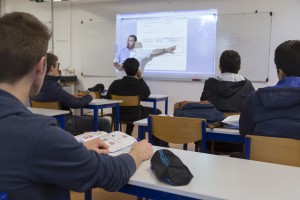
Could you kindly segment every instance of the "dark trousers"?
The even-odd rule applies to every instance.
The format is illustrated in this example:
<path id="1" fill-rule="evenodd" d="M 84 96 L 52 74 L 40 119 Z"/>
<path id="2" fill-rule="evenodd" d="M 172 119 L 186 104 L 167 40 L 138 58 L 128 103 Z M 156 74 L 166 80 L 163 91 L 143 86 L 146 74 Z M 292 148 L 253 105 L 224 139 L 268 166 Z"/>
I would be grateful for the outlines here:
<path id="1" fill-rule="evenodd" d="M 84 132 L 93 131 L 94 124 L 92 116 L 78 116 L 72 115 L 67 117 L 65 129 L 70 132 L 74 135 L 83 133 Z M 99 131 L 104 131 L 108 133 L 112 132 L 111 131 L 111 128 L 109 120 L 105 118 L 98 117 L 98 127 Z"/>

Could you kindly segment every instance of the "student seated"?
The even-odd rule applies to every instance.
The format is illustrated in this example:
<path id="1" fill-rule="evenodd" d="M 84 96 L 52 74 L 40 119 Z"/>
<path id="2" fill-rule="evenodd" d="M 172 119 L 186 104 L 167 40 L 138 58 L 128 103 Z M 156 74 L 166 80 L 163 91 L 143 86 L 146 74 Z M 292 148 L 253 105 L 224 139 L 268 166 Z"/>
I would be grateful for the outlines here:
<path id="1" fill-rule="evenodd" d="M 240 132 L 242 136 L 249 135 L 259 135 L 279 137 L 300 139 L 300 40 L 290 40 L 285 42 L 284 42 L 277 47 L 275 51 L 275 57 L 274 59 L 279 80 L 275 86 L 267 87 L 259 89 L 254 93 L 252 93 L 246 101 L 242 109 L 240 117 L 239 126 Z"/>
<path id="2" fill-rule="evenodd" d="M 36 199 L 41 200 L 66 199 L 68 190 L 79 191 L 83 192 L 94 187 L 100 187 L 110 191 L 117 191 L 126 184 L 142 161 L 150 158 L 153 151 L 151 145 L 145 140 L 134 143 L 131 152 L 112 157 L 108 155 L 108 146 L 99 139 L 95 139 L 83 144 L 78 142 L 71 134 L 57 126 L 57 122 L 54 118 L 31 113 L 24 104 L 29 96 L 37 95 L 42 85 L 46 71 L 46 54 L 50 37 L 50 33 L 47 27 L 40 21 L 29 13 L 14 12 L 0 17 L 0 107 L 1 111 L 0 124 L 0 159 L 0 191 L 8 193 L 8 199 L 12 200 L 17 199 Z"/>
<path id="3" fill-rule="evenodd" d="M 213 104 L 219 111 L 226 112 L 240 112 L 242 106 L 244 102 L 247 98 L 250 93 L 254 91 L 254 87 L 253 87 L 251 82 L 241 75 L 237 74 L 241 66 L 241 60 L 240 56 L 237 51 L 230 50 L 226 50 L 221 54 L 219 67 L 221 72 L 222 73 L 214 78 L 210 78 L 205 81 L 204 88 L 200 100 L 202 101 L 207 100 Z"/>
<path id="4" fill-rule="evenodd" d="M 62 87 L 58 82 L 60 78 L 59 69 L 58 57 L 51 53 L 47 53 L 47 69 L 44 82 L 40 92 L 37 96 L 31 97 L 32 100 L 43 102 L 59 101 L 61 103 L 62 109 L 71 111 L 70 108 L 82 108 L 89 104 L 93 99 L 97 95 L 93 92 L 88 93 L 90 94 L 84 96 L 72 95 L 65 91 Z M 71 133 L 76 134 L 84 132 L 93 131 L 93 116 L 77 116 L 72 114 L 66 116 L 66 124 L 65 129 Z M 98 117 L 98 128 L 100 131 L 111 132 L 110 123 L 108 119 L 104 118 Z"/>
<path id="5" fill-rule="evenodd" d="M 151 92 L 148 86 L 142 77 L 140 71 L 138 71 L 139 65 L 139 61 L 134 58 L 128 58 L 123 62 L 123 67 L 127 75 L 120 79 L 114 81 L 109 87 L 106 98 L 111 99 L 111 94 L 123 96 L 133 96 L 138 95 L 142 98 L 150 97 L 149 96 Z M 132 108 L 122 108 L 120 119 L 125 120 L 131 121 L 130 120 L 136 121 L 134 120 L 139 120 L 138 113 L 136 113 L 136 109 Z M 141 119 L 148 117 L 149 114 L 153 114 L 153 108 L 147 107 L 140 105 L 140 111 Z M 131 135 L 133 130 L 134 126 L 133 124 L 128 124 L 126 128 L 126 133 Z M 161 110 L 157 109 L 157 114 L 161 114 Z"/>
<path id="6" fill-rule="evenodd" d="M 231 50 L 226 50 L 220 55 L 219 68 L 222 73 L 214 78 L 210 78 L 205 81 L 204 88 L 200 99 L 202 101 L 206 100 L 213 104 L 219 111 L 236 113 L 241 111 L 241 108 L 244 102 L 247 98 L 250 93 L 254 91 L 254 88 L 251 82 L 241 75 L 238 74 L 241 67 L 241 60 L 240 56 L 237 51 Z M 243 152 L 243 146 L 239 144 L 220 142 L 215 142 L 215 151 L 224 153 L 233 152 Z M 207 146 L 210 148 L 210 141 Z"/>

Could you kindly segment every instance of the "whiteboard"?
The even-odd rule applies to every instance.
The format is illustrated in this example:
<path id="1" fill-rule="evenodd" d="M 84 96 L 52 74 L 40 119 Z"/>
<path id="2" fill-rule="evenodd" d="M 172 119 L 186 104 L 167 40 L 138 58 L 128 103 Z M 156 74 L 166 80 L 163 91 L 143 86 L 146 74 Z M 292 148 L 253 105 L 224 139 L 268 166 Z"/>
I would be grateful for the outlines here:
<path id="1" fill-rule="evenodd" d="M 266 81 L 268 78 L 271 28 L 272 16 L 268 13 L 252 13 L 248 14 L 219 14 L 217 23 L 216 46 L 215 62 L 216 66 L 219 65 L 219 59 L 222 52 L 230 49 L 239 52 L 241 59 L 241 69 L 239 73 L 252 81 Z M 95 20 L 89 20 L 91 21 L 82 22 L 82 59 L 81 57 L 82 63 L 81 67 L 83 76 L 116 76 L 113 65 L 115 37 L 115 21 Z M 216 73 L 220 73 L 218 67 L 216 68 Z"/>
<path id="2" fill-rule="evenodd" d="M 81 60 L 81 72 L 83 76 L 116 76 L 113 65 L 114 54 L 115 32 L 115 24 L 110 21 L 100 20 L 91 20 L 84 22 L 82 21 L 81 25 L 82 25 L 81 29 L 82 33 L 81 52 L 82 55 Z"/>
<path id="3" fill-rule="evenodd" d="M 240 54 L 241 58 L 241 69 L 238 73 L 244 76 L 248 79 L 252 81 L 266 81 L 268 80 L 270 45 L 271 26 L 272 18 L 271 13 L 252 13 L 248 14 L 238 14 L 218 15 L 217 26 L 216 55 L 216 64 L 219 65 L 219 60 L 221 53 L 225 50 L 235 50 Z M 218 66 L 216 69 L 219 72 Z"/>

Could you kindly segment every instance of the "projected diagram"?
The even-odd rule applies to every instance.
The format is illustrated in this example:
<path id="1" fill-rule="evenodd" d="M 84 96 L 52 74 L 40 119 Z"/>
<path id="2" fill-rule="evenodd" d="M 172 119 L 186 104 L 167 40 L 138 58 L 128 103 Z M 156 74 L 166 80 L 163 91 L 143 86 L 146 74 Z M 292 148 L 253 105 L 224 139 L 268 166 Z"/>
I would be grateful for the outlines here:
<path id="1" fill-rule="evenodd" d="M 187 29 L 187 19 L 159 19 L 151 20 L 147 20 L 137 20 L 137 36 L 142 44 L 143 49 L 148 49 L 150 50 L 164 48 L 172 46 L 176 46 L 176 49 L 173 54 L 163 54 L 165 55 L 155 57 L 148 62 L 145 69 L 149 71 L 156 70 L 169 71 L 173 70 L 180 71 L 186 71 L 186 63 Z M 180 29 L 177 28 L 180 27 Z"/>

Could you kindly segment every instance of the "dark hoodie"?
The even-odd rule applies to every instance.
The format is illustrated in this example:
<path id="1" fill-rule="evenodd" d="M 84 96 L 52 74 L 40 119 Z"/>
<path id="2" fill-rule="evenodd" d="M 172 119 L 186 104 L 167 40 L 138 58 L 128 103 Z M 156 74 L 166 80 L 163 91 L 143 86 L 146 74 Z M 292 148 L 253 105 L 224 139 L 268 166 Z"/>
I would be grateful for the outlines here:
<path id="1" fill-rule="evenodd" d="M 268 87 L 260 89 L 256 92 L 251 94 L 245 103 L 242 109 L 240 119 L 240 133 L 243 137 L 248 134 L 253 135 L 261 135 L 268 136 L 289 138 L 300 139 L 300 77 L 289 77 L 285 79 L 280 81 L 279 81 L 277 85 L 273 87 Z"/>
<path id="2" fill-rule="evenodd" d="M 106 98 L 110 99 L 111 98 L 111 94 L 123 96 L 133 96 L 138 95 L 141 97 L 139 98 L 144 98 L 149 97 L 151 93 L 149 88 L 145 81 L 142 78 L 140 79 L 134 77 L 128 76 L 126 76 L 121 79 L 116 80 L 110 85 L 107 93 Z M 138 114 L 138 110 L 135 108 L 121 108 L 120 111 L 121 115 L 120 116 L 121 120 L 130 120 L 134 121 L 139 119 Z M 143 110 L 141 105 L 141 110 Z"/>
<path id="3" fill-rule="evenodd" d="M 31 97 L 32 100 L 45 102 L 58 101 L 62 104 L 62 109 L 68 110 L 71 108 L 82 108 L 89 104 L 89 102 L 91 102 L 93 98 L 91 95 L 86 95 L 81 98 L 78 98 L 73 95 L 72 95 L 65 91 L 59 83 L 58 84 L 59 77 L 54 76 L 46 75 L 40 92 L 37 96 L 33 97 Z"/>
<path id="4" fill-rule="evenodd" d="M 229 81 L 221 81 L 214 78 L 209 78 L 209 79 L 205 81 L 204 87 L 200 100 L 202 101 L 207 100 L 211 102 L 219 111 L 226 112 L 240 112 L 242 106 L 244 102 L 247 98 L 250 93 L 254 91 L 252 84 L 249 80 L 245 79 L 244 81 L 233 82 Z"/>
<path id="5" fill-rule="evenodd" d="M 77 142 L 72 135 L 57 126 L 56 120 L 51 117 L 33 114 L 17 99 L 7 92 L 0 90 L 0 124 L 1 128 L 0 133 L 0 191 L 7 192 L 10 200 L 20 199 L 41 200 L 56 199 L 58 200 L 65 199 L 64 192 L 70 189 L 76 191 L 85 191 L 93 187 L 101 187 L 107 190 L 114 191 L 118 190 L 125 185 L 136 168 L 134 160 L 129 154 L 123 154 L 113 157 L 88 150 L 82 143 Z"/>

